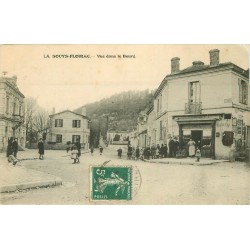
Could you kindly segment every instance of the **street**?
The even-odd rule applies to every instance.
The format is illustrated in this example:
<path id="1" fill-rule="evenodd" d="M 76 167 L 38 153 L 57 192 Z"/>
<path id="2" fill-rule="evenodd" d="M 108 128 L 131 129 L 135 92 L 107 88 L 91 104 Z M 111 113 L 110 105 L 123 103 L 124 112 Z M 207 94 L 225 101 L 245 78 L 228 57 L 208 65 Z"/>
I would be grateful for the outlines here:
<path id="1" fill-rule="evenodd" d="M 31 150 L 18 152 L 18 159 L 32 159 L 20 162 L 26 168 L 50 174 L 61 178 L 64 183 L 60 186 L 23 190 L 10 193 L 0 193 L 0 204 L 52 204 L 56 205 L 71 204 L 85 204 L 89 205 L 100 204 L 131 204 L 135 205 L 146 204 L 171 204 L 175 205 L 202 204 L 249 204 L 250 188 L 249 184 L 250 176 L 250 167 L 242 162 L 226 162 L 203 166 L 171 164 L 156 163 L 152 163 L 141 161 L 127 160 L 124 151 L 122 160 L 117 158 L 117 146 L 110 146 L 104 149 L 103 155 L 100 155 L 98 149 L 95 149 L 93 156 L 89 153 L 82 154 L 80 164 L 72 164 L 72 161 L 65 151 L 56 150 L 46 151 L 44 160 L 34 159 L 30 158 L 38 158 L 37 150 Z M 90 201 L 90 194 L 89 187 L 90 183 L 89 168 L 90 165 L 100 165 L 109 160 L 111 161 L 106 165 L 128 165 L 136 166 L 140 172 L 141 178 L 141 185 L 138 192 L 131 201 Z"/>

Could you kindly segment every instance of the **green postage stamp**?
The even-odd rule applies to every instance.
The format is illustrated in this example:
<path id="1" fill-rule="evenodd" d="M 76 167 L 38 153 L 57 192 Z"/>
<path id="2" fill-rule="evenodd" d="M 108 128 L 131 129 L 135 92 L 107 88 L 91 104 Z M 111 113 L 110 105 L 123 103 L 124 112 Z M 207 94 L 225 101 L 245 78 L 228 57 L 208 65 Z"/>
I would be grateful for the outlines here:
<path id="1" fill-rule="evenodd" d="M 132 175 L 133 171 L 132 167 L 128 166 L 121 166 L 117 167 L 111 166 L 91 166 L 90 170 L 91 192 L 91 200 L 132 200 Z"/>

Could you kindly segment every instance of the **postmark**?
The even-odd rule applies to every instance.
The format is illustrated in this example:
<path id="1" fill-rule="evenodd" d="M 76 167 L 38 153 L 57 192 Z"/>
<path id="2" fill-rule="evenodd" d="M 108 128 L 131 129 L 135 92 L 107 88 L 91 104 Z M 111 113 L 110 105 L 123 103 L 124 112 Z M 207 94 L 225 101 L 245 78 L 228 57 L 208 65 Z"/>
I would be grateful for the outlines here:
<path id="1" fill-rule="evenodd" d="M 139 170 L 135 167 L 129 166 L 90 166 L 90 196 L 92 201 L 105 200 L 128 200 L 126 201 L 132 200 L 135 195 L 137 194 L 141 184 L 141 178 Z"/>

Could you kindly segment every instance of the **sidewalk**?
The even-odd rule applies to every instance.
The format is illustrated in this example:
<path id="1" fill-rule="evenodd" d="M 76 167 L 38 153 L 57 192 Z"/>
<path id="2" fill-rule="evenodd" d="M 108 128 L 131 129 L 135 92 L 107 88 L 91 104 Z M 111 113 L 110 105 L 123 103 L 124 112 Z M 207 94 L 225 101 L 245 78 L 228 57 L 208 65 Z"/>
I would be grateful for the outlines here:
<path id="1" fill-rule="evenodd" d="M 229 162 L 229 160 L 216 160 L 208 158 L 201 158 L 199 162 L 196 162 L 196 158 L 160 158 L 162 159 L 157 159 L 145 160 L 146 162 L 155 163 L 171 164 L 186 165 L 195 165 L 199 166 L 204 165 L 209 165 L 217 163 L 225 162 Z"/>
<path id="2" fill-rule="evenodd" d="M 18 163 L 14 166 L 10 163 L 8 163 L 6 156 L 5 158 L 5 153 L 1 153 L 0 156 L 0 193 L 7 192 L 13 192 L 19 190 L 34 188 L 61 185 L 62 183 L 61 178 L 48 174 L 43 173 L 39 171 L 28 169 L 25 168 L 25 161 Z M 32 158 L 33 161 L 39 161 L 35 158 Z"/>

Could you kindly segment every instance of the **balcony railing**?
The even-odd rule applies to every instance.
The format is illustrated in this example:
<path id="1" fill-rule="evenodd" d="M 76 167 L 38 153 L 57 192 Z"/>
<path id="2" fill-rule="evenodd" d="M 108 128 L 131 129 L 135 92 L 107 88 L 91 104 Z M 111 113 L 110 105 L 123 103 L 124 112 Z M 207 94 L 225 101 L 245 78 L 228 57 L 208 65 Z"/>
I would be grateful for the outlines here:
<path id="1" fill-rule="evenodd" d="M 14 122 L 23 122 L 24 121 L 24 117 L 18 114 L 12 114 L 12 118 Z"/>
<path id="2" fill-rule="evenodd" d="M 185 103 L 185 114 L 201 114 L 202 112 L 202 104 L 201 102 L 197 102 L 195 103 Z"/>

